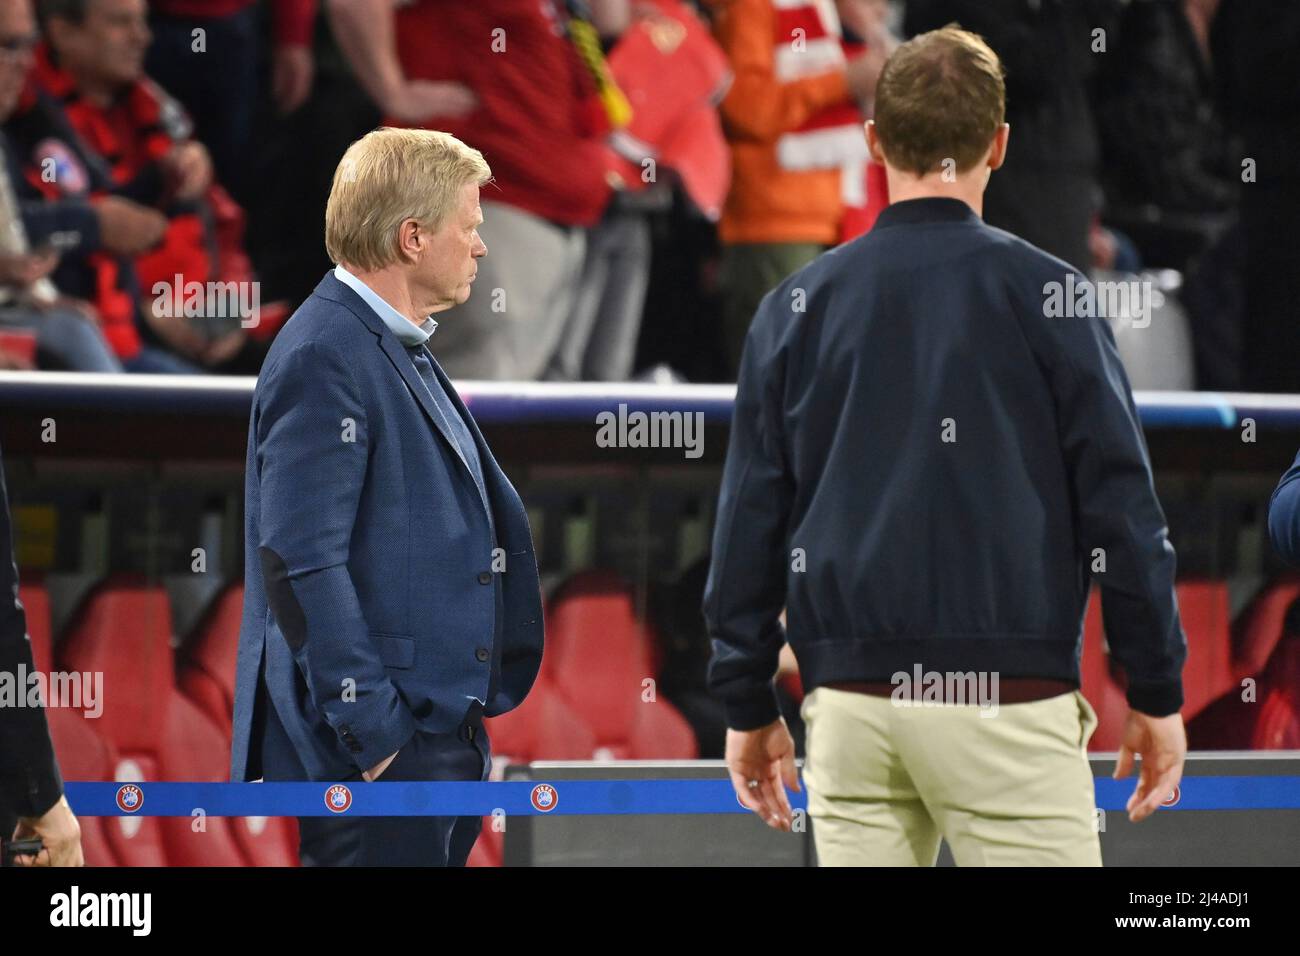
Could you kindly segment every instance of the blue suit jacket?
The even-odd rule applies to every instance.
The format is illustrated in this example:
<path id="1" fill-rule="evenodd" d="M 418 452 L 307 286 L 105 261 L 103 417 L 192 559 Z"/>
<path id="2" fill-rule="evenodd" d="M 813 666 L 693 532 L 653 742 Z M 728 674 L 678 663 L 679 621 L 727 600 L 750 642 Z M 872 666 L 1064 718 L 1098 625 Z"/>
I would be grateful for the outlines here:
<path id="1" fill-rule="evenodd" d="M 329 274 L 282 329 L 267 356 L 254 393 L 249 432 L 245 490 L 245 594 L 237 669 L 231 775 L 238 782 L 283 770 L 290 755 L 263 753 L 255 711 L 262 683 L 310 779 L 335 779 L 369 768 L 399 749 L 416 731 L 453 732 L 476 698 L 491 717 L 521 704 L 539 671 L 543 647 L 540 587 L 531 536 L 521 499 L 492 456 L 480 432 L 435 361 L 436 374 L 475 438 L 501 553 L 495 554 L 489 519 L 476 485 L 403 345 L 355 292 Z M 492 665 L 499 666 L 499 684 L 488 701 Z M 496 622 L 496 587 L 502 588 L 503 621 Z"/>

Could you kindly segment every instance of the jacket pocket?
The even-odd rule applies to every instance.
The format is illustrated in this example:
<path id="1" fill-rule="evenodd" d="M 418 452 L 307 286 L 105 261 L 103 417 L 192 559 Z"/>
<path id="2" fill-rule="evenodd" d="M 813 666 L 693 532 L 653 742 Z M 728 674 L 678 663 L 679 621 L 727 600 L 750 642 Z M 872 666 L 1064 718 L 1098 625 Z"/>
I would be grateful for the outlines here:
<path id="1" fill-rule="evenodd" d="M 411 637 L 370 632 L 370 637 L 376 647 L 380 659 L 384 666 L 399 669 L 408 669 L 413 666 L 415 659 L 415 640 Z"/>

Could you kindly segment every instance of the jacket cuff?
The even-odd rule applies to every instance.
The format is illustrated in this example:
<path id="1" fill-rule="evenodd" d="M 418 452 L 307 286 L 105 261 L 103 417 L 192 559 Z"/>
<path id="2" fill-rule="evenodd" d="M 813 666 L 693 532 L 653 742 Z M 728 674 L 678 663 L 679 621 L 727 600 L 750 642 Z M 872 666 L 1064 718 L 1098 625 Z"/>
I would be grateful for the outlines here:
<path id="1" fill-rule="evenodd" d="M 741 699 L 731 699 L 724 702 L 727 728 L 739 731 L 755 730 L 767 726 L 780 718 L 781 714 L 774 687 L 770 682 L 767 686 Z"/>
<path id="2" fill-rule="evenodd" d="M 28 771 L 22 783 L 23 787 L 22 791 L 16 794 L 13 809 L 17 816 L 23 818 L 39 818 L 51 810 L 59 801 L 64 793 L 62 780 L 57 764 L 53 764 L 46 773 Z"/>
<path id="3" fill-rule="evenodd" d="M 357 704 L 346 705 L 342 718 L 335 726 L 340 745 L 355 765 L 364 772 L 397 752 L 414 735 L 416 728 L 414 718 L 395 692 L 389 701 L 377 703 L 363 712 L 347 710 Z"/>
<path id="4" fill-rule="evenodd" d="M 1182 707 L 1184 700 L 1182 684 L 1180 680 L 1161 682 L 1130 684 L 1127 693 L 1127 701 L 1132 709 L 1152 717 L 1164 717 L 1177 713 Z"/>

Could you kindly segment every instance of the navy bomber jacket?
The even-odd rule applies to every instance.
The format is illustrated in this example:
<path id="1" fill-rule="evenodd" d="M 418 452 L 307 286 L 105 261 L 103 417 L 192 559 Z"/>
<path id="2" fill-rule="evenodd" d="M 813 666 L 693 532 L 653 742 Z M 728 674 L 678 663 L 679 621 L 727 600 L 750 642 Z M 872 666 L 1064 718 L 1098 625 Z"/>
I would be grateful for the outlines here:
<path id="1" fill-rule="evenodd" d="M 807 691 L 834 680 L 889 681 L 896 673 L 986 671 L 1000 676 L 1079 680 L 1082 622 L 1091 579 L 1100 586 L 1109 651 L 1127 675 L 1129 705 L 1153 717 L 1176 713 L 1182 705 L 1181 671 L 1187 651 L 1174 596 L 1175 561 L 1130 388 L 1105 319 L 1079 315 L 1068 292 L 1081 284 L 1066 263 L 983 221 L 958 199 L 928 198 L 891 204 L 871 232 L 818 258 L 767 294 L 745 342 L 703 609 L 713 646 L 708 686 L 726 706 L 728 726 L 740 731 L 765 726 L 779 715 L 772 684 L 781 644 L 789 639 Z M 1063 289 L 1068 315 L 1060 317 L 1045 303 Z"/>

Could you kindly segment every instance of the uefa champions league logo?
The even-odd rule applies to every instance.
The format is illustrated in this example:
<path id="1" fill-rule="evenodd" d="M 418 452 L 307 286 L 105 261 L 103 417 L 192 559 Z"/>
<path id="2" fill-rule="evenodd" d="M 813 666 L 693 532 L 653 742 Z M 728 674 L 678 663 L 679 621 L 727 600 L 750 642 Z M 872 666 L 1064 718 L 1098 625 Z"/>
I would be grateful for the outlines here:
<path id="1" fill-rule="evenodd" d="M 129 784 L 119 788 L 116 795 L 116 803 L 120 810 L 127 813 L 133 813 L 137 811 L 143 806 L 144 798 L 143 791 L 137 785 Z"/>
<path id="2" fill-rule="evenodd" d="M 344 813 L 349 809 L 352 803 L 352 795 L 349 788 L 341 784 L 331 785 L 325 793 L 325 804 L 332 813 Z"/>
<path id="3" fill-rule="evenodd" d="M 545 784 L 541 784 L 533 788 L 530 799 L 533 807 L 537 810 L 544 813 L 552 811 L 558 804 L 558 794 L 552 786 Z"/>

